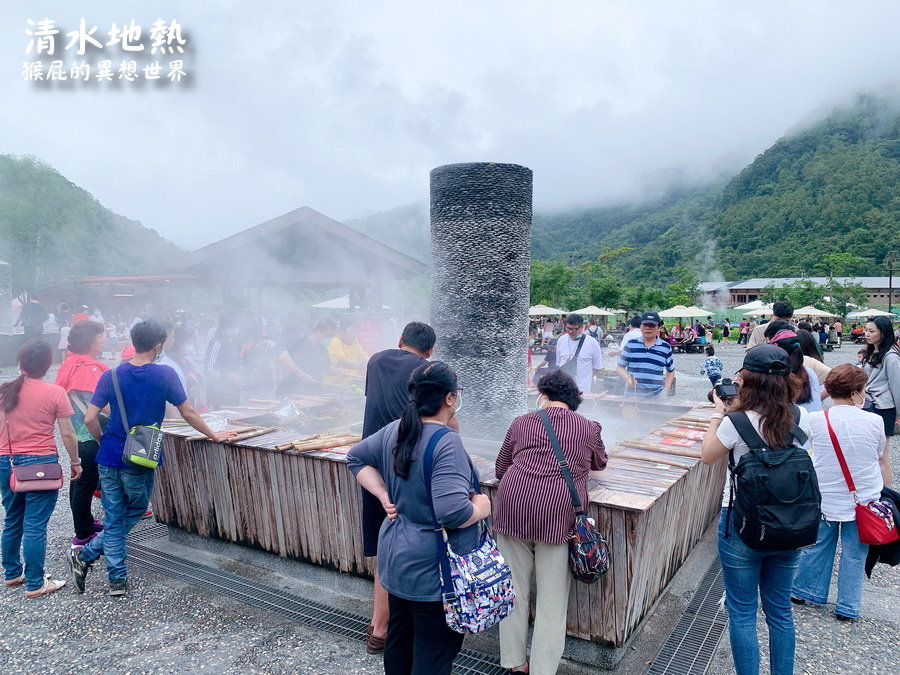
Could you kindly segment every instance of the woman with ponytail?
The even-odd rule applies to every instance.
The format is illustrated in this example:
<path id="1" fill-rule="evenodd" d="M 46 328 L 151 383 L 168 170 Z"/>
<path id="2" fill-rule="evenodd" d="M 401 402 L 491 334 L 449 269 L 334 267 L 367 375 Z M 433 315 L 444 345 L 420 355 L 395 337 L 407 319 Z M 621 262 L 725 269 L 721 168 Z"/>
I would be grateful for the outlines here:
<path id="1" fill-rule="evenodd" d="M 448 628 L 444 618 L 434 525 L 435 518 L 446 529 L 453 550 L 460 555 L 470 552 L 480 544 L 479 522 L 490 515 L 490 501 L 485 495 L 474 492 L 478 476 L 458 434 L 452 431 L 462 398 L 455 373 L 443 362 L 423 363 L 411 373 L 408 385 L 410 400 L 401 417 L 359 443 L 348 454 L 348 467 L 362 486 L 380 500 L 388 515 L 381 528 L 378 544 L 378 567 L 381 583 L 388 592 L 390 613 L 384 655 L 384 667 L 387 674 L 426 673 L 440 675 L 451 672 L 452 662 L 462 647 L 463 635 Z M 422 458 L 432 438 L 438 432 L 443 434 L 434 447 L 430 500 Z"/>
<path id="2" fill-rule="evenodd" d="M 0 492 L 5 513 L 2 541 L 2 562 L 6 587 L 25 585 L 26 598 L 34 598 L 54 592 L 65 585 L 65 580 L 55 580 L 44 574 L 47 526 L 58 497 L 58 490 L 22 492 L 13 492 L 10 486 L 11 467 L 55 462 L 58 454 L 54 434 L 54 424 L 58 425 L 62 440 L 70 459 L 72 480 L 77 480 L 82 472 L 75 432 L 70 419 L 74 412 L 63 387 L 41 381 L 52 364 L 53 350 L 49 344 L 36 339 L 24 343 L 17 355 L 21 375 L 14 380 L 0 385 L 0 482 Z"/>

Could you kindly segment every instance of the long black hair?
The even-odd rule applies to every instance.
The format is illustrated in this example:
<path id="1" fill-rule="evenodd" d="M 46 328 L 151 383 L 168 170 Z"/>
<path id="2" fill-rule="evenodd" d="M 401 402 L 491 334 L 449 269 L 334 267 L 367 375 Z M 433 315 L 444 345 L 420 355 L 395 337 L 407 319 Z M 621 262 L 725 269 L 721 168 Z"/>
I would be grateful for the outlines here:
<path id="1" fill-rule="evenodd" d="M 824 363 L 824 359 L 820 350 L 816 339 L 809 330 L 799 329 L 797 333 L 803 355 L 817 360 Z"/>
<path id="2" fill-rule="evenodd" d="M 804 366 L 803 356 L 804 356 L 799 337 L 793 336 L 781 339 L 774 343 L 788 353 L 791 370 L 791 378 L 796 382 L 797 397 L 796 401 L 799 403 L 806 403 L 812 401 L 812 390 L 809 376 Z"/>
<path id="3" fill-rule="evenodd" d="M 897 343 L 892 324 L 889 318 L 882 316 L 877 316 L 869 319 L 881 333 L 881 339 L 878 345 L 868 344 L 863 362 L 873 367 L 878 367 L 890 349 L 896 345 Z"/>
<path id="4" fill-rule="evenodd" d="M 453 370 L 443 362 L 436 361 L 420 365 L 412 372 L 408 381 L 410 399 L 401 416 L 398 432 L 397 444 L 393 451 L 394 459 L 394 472 L 403 479 L 408 477 L 413 451 L 421 438 L 423 429 L 421 417 L 429 417 L 438 413 L 443 405 L 447 394 L 457 391 L 457 377 Z"/>
<path id="5" fill-rule="evenodd" d="M 34 339 L 26 342 L 22 345 L 17 354 L 17 359 L 21 373 L 17 378 L 0 386 L 0 408 L 7 414 L 13 411 L 19 403 L 19 395 L 23 384 L 26 377 L 39 378 L 44 377 L 52 364 L 53 350 L 49 344 L 39 339 Z"/>

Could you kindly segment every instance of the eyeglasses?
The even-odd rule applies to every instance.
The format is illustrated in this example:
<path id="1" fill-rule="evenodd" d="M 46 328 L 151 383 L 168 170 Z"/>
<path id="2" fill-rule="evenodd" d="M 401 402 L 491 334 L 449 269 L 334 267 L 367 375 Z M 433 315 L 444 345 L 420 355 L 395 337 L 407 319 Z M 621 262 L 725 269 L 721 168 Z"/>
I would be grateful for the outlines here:
<path id="1" fill-rule="evenodd" d="M 455 393 L 460 396 L 463 392 L 465 390 L 461 387 L 454 392 Z"/>

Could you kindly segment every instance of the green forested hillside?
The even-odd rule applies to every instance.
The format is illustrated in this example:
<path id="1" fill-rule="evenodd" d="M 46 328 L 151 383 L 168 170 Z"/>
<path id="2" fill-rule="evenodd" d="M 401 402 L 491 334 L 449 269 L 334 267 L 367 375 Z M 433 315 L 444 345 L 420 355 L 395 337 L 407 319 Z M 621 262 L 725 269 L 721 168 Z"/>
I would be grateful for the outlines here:
<path id="1" fill-rule="evenodd" d="M 620 250 L 615 262 L 626 280 L 667 284 L 675 267 L 685 267 L 703 278 L 716 269 L 728 279 L 762 276 L 787 276 L 835 274 L 883 275 L 884 257 L 900 246 L 900 126 L 900 105 L 866 96 L 851 107 L 836 111 L 814 126 L 781 139 L 725 185 L 700 188 L 640 206 L 600 208 L 575 214 L 536 215 L 533 253 L 537 260 L 557 260 L 571 264 L 594 260 L 603 250 Z M 840 268 L 825 256 L 843 252 Z"/>
<path id="2" fill-rule="evenodd" d="M 68 180 L 51 167 L 35 159 L 0 155 L 0 258 L 12 264 L 13 290 L 15 294 L 35 291 L 48 282 L 74 275 L 132 275 L 159 272 L 172 257 L 184 253 L 153 230 L 109 211 L 88 193 Z"/>

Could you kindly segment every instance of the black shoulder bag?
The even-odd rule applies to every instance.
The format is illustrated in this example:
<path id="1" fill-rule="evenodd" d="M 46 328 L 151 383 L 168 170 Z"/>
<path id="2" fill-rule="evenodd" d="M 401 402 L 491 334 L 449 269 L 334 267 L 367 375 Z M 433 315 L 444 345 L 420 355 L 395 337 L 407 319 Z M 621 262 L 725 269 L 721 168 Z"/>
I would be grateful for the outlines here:
<path id="1" fill-rule="evenodd" d="M 575 379 L 577 370 L 577 359 L 585 341 L 585 337 L 583 334 L 580 339 L 574 355 L 561 366 L 562 371 L 574 379 Z"/>
<path id="2" fill-rule="evenodd" d="M 156 469 L 159 465 L 161 459 L 164 434 L 157 426 L 150 426 L 140 425 L 133 427 L 129 426 L 118 380 L 117 373 L 118 368 L 112 368 L 111 376 L 122 422 L 126 433 L 126 438 L 121 459 L 126 465 L 149 469 Z"/>
<path id="3" fill-rule="evenodd" d="M 571 573 L 576 580 L 589 584 L 595 582 L 608 571 L 610 564 L 610 551 L 607 543 L 588 518 L 583 508 L 568 464 L 559 441 L 546 410 L 542 409 L 537 411 L 546 430 L 559 467 L 568 487 L 575 512 L 575 526 L 568 540 L 569 546 L 569 564 Z"/>

